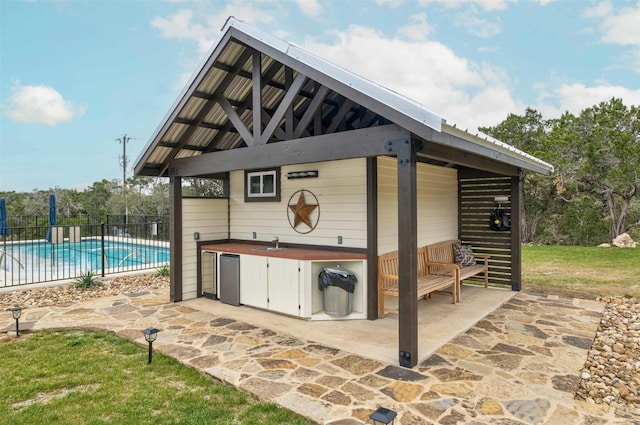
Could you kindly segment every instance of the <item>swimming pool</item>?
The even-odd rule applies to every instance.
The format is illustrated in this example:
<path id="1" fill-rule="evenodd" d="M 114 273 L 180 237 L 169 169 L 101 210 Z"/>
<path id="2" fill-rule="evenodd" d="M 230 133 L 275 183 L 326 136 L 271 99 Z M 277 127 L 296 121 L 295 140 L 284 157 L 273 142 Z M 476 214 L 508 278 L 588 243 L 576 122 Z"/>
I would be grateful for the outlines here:
<path id="1" fill-rule="evenodd" d="M 105 273 L 113 273 L 159 267 L 169 262 L 170 252 L 168 244 L 155 241 L 148 243 L 132 243 L 119 240 L 105 240 L 103 249 L 101 240 L 89 238 L 80 242 L 70 243 L 67 239 L 64 243 L 54 244 L 43 241 L 30 241 L 15 243 L 0 244 L 0 248 L 7 253 L 0 257 L 0 273 L 4 273 L 4 279 L 0 275 L 1 286 L 11 286 L 9 279 L 16 284 L 40 282 L 73 278 L 77 277 L 89 271 L 100 274 L 104 266 Z"/>

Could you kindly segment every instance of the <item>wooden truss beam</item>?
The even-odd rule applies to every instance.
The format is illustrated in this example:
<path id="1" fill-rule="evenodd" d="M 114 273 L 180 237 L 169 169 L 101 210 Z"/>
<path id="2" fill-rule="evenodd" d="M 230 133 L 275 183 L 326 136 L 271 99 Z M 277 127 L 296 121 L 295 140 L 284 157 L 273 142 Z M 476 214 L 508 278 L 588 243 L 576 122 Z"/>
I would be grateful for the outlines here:
<path id="1" fill-rule="evenodd" d="M 322 104 L 328 94 L 329 90 L 326 86 L 320 86 L 307 108 L 297 125 L 294 131 L 294 138 L 299 138 L 304 132 L 307 128 L 312 119 L 316 113 L 318 109 Z"/>
<path id="2" fill-rule="evenodd" d="M 305 163 L 355 158 L 371 157 L 390 154 L 385 144 L 388 140 L 393 140 L 403 137 L 409 138 L 409 132 L 393 124 L 364 129 L 284 141 L 262 145 L 203 154 L 198 156 L 173 160 L 170 165 L 176 169 L 179 176 L 190 177 L 246 169 L 255 169 Z"/>
<path id="3" fill-rule="evenodd" d="M 225 123 L 223 127 L 220 131 L 212 140 L 207 147 L 206 152 L 211 152 L 217 150 L 217 143 L 224 137 L 226 132 L 233 130 L 233 125 L 230 120 Z M 269 67 L 266 71 L 263 77 L 263 81 L 267 81 L 271 79 L 278 71 L 281 68 L 282 64 L 274 61 Z M 251 106 L 252 102 L 252 98 L 248 96 L 241 105 L 237 106 L 236 111 L 238 114 L 242 114 L 245 110 Z M 172 155 L 169 160 L 173 159 Z"/>
<path id="4" fill-rule="evenodd" d="M 287 110 L 293 102 L 298 93 L 305 83 L 307 79 L 304 75 L 299 73 L 293 82 L 287 90 L 279 105 L 274 113 L 260 138 L 259 143 L 255 144 L 266 144 L 273 134 L 276 128 L 285 114 Z"/>
<path id="5" fill-rule="evenodd" d="M 163 170 L 162 169 L 160 175 L 163 175 L 168 167 L 168 163 L 188 141 L 197 129 L 200 123 L 202 123 L 213 107 L 216 103 L 215 96 L 218 93 L 214 93 L 213 97 L 207 101 L 195 118 L 193 123 L 182 135 L 176 145 L 169 154 Z M 251 50 L 247 49 L 239 58 L 237 62 L 236 71 L 240 70 L 244 64 L 252 54 Z M 221 88 L 229 85 L 235 76 L 234 72 L 229 72 L 222 81 L 217 90 L 221 92 Z"/>

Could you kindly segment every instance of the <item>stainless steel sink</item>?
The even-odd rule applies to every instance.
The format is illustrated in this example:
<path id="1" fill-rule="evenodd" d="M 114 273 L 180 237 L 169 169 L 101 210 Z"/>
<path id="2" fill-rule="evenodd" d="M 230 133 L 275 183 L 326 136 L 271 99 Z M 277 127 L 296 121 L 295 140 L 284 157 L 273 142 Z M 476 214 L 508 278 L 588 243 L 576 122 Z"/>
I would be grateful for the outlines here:
<path id="1" fill-rule="evenodd" d="M 264 252 L 280 251 L 287 249 L 279 247 L 278 248 L 274 247 L 264 247 L 262 248 L 255 248 L 251 250 L 254 251 L 266 251 Z"/>

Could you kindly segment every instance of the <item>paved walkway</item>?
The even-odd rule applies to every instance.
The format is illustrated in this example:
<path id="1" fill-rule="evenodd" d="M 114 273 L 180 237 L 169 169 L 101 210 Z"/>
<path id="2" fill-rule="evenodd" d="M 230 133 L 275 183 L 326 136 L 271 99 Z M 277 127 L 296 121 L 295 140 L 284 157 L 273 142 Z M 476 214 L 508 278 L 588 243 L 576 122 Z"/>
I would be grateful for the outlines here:
<path id="1" fill-rule="evenodd" d="M 89 301 L 65 307 L 52 307 L 24 310 L 20 329 L 34 330 L 78 327 L 110 330 L 144 344 L 140 330 L 153 325 L 162 331 L 153 347 L 214 377 L 290 409 L 321 424 L 342 425 L 369 423 L 368 417 L 379 405 L 398 411 L 398 424 L 495 424 L 506 425 L 529 424 L 593 425 L 606 424 L 640 424 L 640 412 L 577 401 L 573 398 L 581 370 L 597 328 L 604 305 L 593 301 L 556 299 L 520 293 L 465 332 L 455 337 L 416 367 L 410 370 L 332 347 L 327 341 L 310 341 L 262 327 L 199 310 L 182 303 L 169 303 L 167 291 L 123 295 Z M 7 313 L 0 318 L 0 331 L 6 334 L 14 329 L 15 323 Z"/>

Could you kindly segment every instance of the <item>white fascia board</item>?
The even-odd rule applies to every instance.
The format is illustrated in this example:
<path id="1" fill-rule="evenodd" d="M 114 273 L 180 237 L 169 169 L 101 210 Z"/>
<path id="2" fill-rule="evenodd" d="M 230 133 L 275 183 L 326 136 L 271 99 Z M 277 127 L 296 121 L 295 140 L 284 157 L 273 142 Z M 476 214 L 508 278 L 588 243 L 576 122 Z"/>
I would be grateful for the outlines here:
<path id="1" fill-rule="evenodd" d="M 549 174 L 554 172 L 554 166 L 512 146 L 482 133 L 472 134 L 445 123 L 442 127 L 442 132 L 455 136 L 504 154 L 512 158 L 516 158 L 537 168 L 541 168 L 549 173 Z"/>

